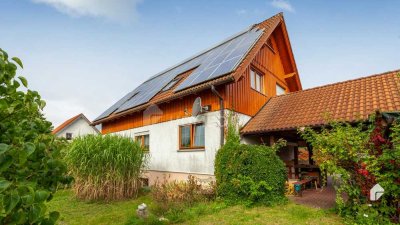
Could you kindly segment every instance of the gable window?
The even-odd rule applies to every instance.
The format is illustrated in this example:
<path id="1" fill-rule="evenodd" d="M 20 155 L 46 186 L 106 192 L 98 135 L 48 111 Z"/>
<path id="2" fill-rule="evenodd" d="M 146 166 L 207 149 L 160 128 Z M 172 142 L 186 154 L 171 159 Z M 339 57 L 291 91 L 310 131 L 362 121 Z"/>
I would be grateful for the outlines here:
<path id="1" fill-rule="evenodd" d="M 150 150 L 149 141 L 149 134 L 144 134 L 146 135 L 139 135 L 135 137 L 135 141 L 137 141 L 143 149 L 147 152 Z"/>
<path id="2" fill-rule="evenodd" d="M 251 69 L 250 72 L 250 82 L 251 88 L 263 94 L 264 94 L 264 76 L 258 72 L 253 69 Z"/>
<path id="3" fill-rule="evenodd" d="M 68 140 L 72 140 L 72 133 L 66 133 L 66 139 Z"/>
<path id="4" fill-rule="evenodd" d="M 172 88 L 172 87 L 181 79 L 177 78 L 175 79 L 174 79 L 165 86 L 162 90 L 162 91 L 166 91 Z"/>
<path id="5" fill-rule="evenodd" d="M 284 88 L 277 83 L 276 86 L 276 95 L 281 95 L 286 93 L 286 92 L 285 88 Z"/>
<path id="6" fill-rule="evenodd" d="M 191 124 L 179 126 L 179 148 L 182 149 L 203 149 L 205 146 L 205 128 L 204 123 L 198 123 L 196 124 Z"/>

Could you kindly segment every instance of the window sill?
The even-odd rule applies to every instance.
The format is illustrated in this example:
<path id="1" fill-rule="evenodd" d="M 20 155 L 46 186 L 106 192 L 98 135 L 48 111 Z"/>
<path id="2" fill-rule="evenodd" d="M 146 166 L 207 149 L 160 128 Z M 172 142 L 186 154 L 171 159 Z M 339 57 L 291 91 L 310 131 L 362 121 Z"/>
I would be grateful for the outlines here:
<path id="1" fill-rule="evenodd" d="M 186 149 L 178 149 L 177 152 L 204 152 L 205 150 L 205 148 L 190 148 Z"/>

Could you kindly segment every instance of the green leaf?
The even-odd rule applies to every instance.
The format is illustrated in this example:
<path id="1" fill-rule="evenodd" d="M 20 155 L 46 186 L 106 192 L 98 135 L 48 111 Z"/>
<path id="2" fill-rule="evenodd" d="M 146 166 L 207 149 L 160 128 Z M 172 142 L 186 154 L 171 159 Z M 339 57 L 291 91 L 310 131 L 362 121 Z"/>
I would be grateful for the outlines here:
<path id="1" fill-rule="evenodd" d="M 60 213 L 56 211 L 53 211 L 49 213 L 49 217 L 50 221 L 52 221 L 54 223 L 59 219 L 60 215 Z"/>
<path id="2" fill-rule="evenodd" d="M 8 151 L 10 147 L 9 145 L 2 143 L 0 143 L 0 155 L 1 155 Z"/>
<path id="3" fill-rule="evenodd" d="M 39 203 L 44 201 L 50 196 L 50 192 L 43 190 L 38 190 L 40 191 L 36 191 L 35 194 L 35 202 Z"/>
<path id="4" fill-rule="evenodd" d="M 25 88 L 26 87 L 28 86 L 28 83 L 25 77 L 20 76 L 18 77 L 20 81 L 21 81 Z"/>
<path id="5" fill-rule="evenodd" d="M 12 165 L 13 161 L 12 157 L 8 155 L 4 156 L 6 157 L 0 157 L 0 172 L 2 172 L 6 170 Z"/>
<path id="6" fill-rule="evenodd" d="M 12 183 L 6 180 L 2 179 L 1 181 L 0 179 L 0 193 L 1 193 L 7 189 Z"/>
<path id="7" fill-rule="evenodd" d="M 36 148 L 34 144 L 29 142 L 27 143 L 25 143 L 25 148 L 23 149 L 27 152 L 27 156 L 31 155 L 35 150 Z"/>
<path id="8" fill-rule="evenodd" d="M 18 64 L 22 69 L 23 67 L 23 65 L 21 60 L 17 57 L 13 57 L 12 60 Z"/>
<path id="9" fill-rule="evenodd" d="M 20 200 L 18 193 L 14 192 L 11 193 L 11 194 L 4 196 L 3 201 L 4 208 L 7 214 L 11 212 L 16 206 Z"/>
<path id="10" fill-rule="evenodd" d="M 34 223 L 38 221 L 42 213 L 42 208 L 40 204 L 34 204 L 31 208 L 30 212 L 29 213 L 29 221 L 31 224 Z"/>

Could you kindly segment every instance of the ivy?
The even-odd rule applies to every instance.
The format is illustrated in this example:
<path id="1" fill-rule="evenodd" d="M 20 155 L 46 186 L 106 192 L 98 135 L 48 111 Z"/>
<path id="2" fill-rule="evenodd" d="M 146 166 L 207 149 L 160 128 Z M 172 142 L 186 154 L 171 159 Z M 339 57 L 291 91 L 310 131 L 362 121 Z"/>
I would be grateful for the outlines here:
<path id="1" fill-rule="evenodd" d="M 56 212 L 47 212 L 46 202 L 50 200 L 60 183 L 67 183 L 71 180 L 66 174 L 66 166 L 60 159 L 60 151 L 64 143 L 55 139 L 51 132 L 51 123 L 45 120 L 41 111 L 45 104 L 38 93 L 28 89 L 24 91 L 20 90 L 21 83 L 26 89 L 29 82 L 22 76 L 16 77 L 18 64 L 22 69 L 22 61 L 14 56 L 10 62 L 6 52 L 0 49 L 0 224 L 54 224 L 60 215 Z"/>

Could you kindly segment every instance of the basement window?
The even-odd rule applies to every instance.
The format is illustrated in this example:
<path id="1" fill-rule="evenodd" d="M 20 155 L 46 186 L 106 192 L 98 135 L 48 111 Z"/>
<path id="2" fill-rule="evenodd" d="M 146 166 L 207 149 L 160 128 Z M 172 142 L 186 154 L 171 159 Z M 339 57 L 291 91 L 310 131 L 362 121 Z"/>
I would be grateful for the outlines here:
<path id="1" fill-rule="evenodd" d="M 68 140 L 72 140 L 72 133 L 66 133 L 66 139 Z"/>
<path id="2" fill-rule="evenodd" d="M 139 145 L 145 150 L 143 151 L 149 152 L 150 148 L 149 147 L 149 134 L 144 134 L 146 135 L 139 135 L 135 137 L 135 141 L 139 143 Z"/>
<path id="3" fill-rule="evenodd" d="M 188 149 L 204 149 L 205 145 L 205 127 L 204 123 L 199 123 L 195 124 L 191 124 L 179 126 L 179 149 L 183 150 Z"/>
<path id="4" fill-rule="evenodd" d="M 176 78 L 178 79 L 175 79 L 168 83 L 162 90 L 162 91 L 166 91 L 171 89 L 180 79 Z"/>
<path id="5" fill-rule="evenodd" d="M 256 71 L 253 69 L 251 69 L 250 72 L 250 82 L 251 88 L 255 90 L 260 93 L 264 94 L 264 76 L 260 73 Z"/>

